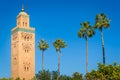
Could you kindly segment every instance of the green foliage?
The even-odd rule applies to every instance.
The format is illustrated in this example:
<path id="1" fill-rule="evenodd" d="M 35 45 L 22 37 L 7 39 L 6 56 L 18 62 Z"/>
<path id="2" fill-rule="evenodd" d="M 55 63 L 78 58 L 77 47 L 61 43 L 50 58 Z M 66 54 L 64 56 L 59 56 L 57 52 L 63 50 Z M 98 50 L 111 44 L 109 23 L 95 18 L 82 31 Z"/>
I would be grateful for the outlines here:
<path id="1" fill-rule="evenodd" d="M 56 71 L 52 71 L 52 80 L 57 80 L 58 74 L 58 72 Z"/>
<path id="2" fill-rule="evenodd" d="M 57 80 L 58 74 L 58 72 L 56 71 L 49 72 L 48 69 L 46 72 L 44 69 L 44 73 L 43 75 L 42 71 L 39 71 L 37 75 L 36 73 L 36 79 L 38 80 Z M 75 72 L 72 77 L 70 76 L 64 75 L 60 75 L 59 80 L 82 80 L 82 74 L 80 74 L 77 72 Z M 50 78 L 51 78 L 52 79 L 50 79 Z"/>
<path id="3" fill-rule="evenodd" d="M 77 72 L 73 73 L 73 75 L 72 80 L 82 80 L 82 74 L 81 74 Z"/>
<path id="4" fill-rule="evenodd" d="M 120 65 L 119 65 L 115 63 L 112 65 L 108 65 L 100 64 L 99 62 L 98 66 L 98 70 L 94 71 L 96 70 L 93 70 L 89 73 L 86 74 L 86 79 L 88 80 L 92 80 L 90 79 L 95 80 L 120 80 Z"/>
<path id="5" fill-rule="evenodd" d="M 10 80 L 7 78 L 1 78 L 0 80 Z"/>
<path id="6" fill-rule="evenodd" d="M 56 51 L 60 51 L 61 48 L 65 48 L 67 46 L 65 42 L 61 39 L 57 39 L 54 43 L 53 41 L 53 46 L 55 47 Z"/>
<path id="7" fill-rule="evenodd" d="M 61 75 L 59 79 L 60 80 L 71 80 L 73 79 L 69 76 L 65 75 Z"/>
<path id="8" fill-rule="evenodd" d="M 107 16 L 103 13 L 99 14 L 97 14 L 96 17 L 95 21 L 96 19 L 95 26 L 94 27 L 99 29 L 106 28 L 110 27 L 110 19 L 106 17 Z"/>
<path id="9" fill-rule="evenodd" d="M 48 69 L 46 72 L 44 69 L 43 71 L 39 71 L 37 75 L 36 73 L 36 79 L 39 80 L 51 80 L 51 74 Z"/>
<path id="10" fill-rule="evenodd" d="M 49 49 L 49 47 L 48 43 L 44 40 L 43 39 L 39 41 L 38 48 L 43 51 L 45 51 L 48 47 Z"/>
<path id="11" fill-rule="evenodd" d="M 82 27 L 79 31 L 78 34 L 79 37 L 83 38 L 92 37 L 94 33 L 95 33 L 93 28 L 90 24 L 89 22 L 84 22 L 80 24 Z"/>

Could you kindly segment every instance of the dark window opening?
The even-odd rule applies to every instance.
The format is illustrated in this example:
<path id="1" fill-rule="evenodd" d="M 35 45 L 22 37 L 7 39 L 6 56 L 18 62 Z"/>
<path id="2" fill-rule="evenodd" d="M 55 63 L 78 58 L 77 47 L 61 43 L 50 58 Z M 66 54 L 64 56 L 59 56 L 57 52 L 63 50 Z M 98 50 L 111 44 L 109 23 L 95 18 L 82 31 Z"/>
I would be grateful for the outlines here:
<path id="1" fill-rule="evenodd" d="M 27 23 L 25 23 L 26 28 L 27 27 Z"/>
<path id="2" fill-rule="evenodd" d="M 23 25 L 24 27 L 24 23 L 23 21 Z"/>

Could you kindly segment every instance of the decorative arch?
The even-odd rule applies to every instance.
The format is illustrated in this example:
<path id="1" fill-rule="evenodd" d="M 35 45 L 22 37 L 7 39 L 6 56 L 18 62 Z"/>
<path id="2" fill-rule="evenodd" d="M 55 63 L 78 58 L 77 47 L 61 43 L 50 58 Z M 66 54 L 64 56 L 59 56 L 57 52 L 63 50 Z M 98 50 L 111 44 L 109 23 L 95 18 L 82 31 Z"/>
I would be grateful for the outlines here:
<path id="1" fill-rule="evenodd" d="M 32 39 L 32 34 L 23 32 L 21 34 L 21 38 L 26 41 L 31 41 Z"/>
<path id="2" fill-rule="evenodd" d="M 23 45 L 22 43 L 23 49 L 25 53 L 29 53 L 31 50 L 31 44 L 27 44 L 23 43 Z"/>
<path id="3" fill-rule="evenodd" d="M 23 62 L 23 67 L 24 71 L 29 71 L 30 69 L 30 62 Z"/>

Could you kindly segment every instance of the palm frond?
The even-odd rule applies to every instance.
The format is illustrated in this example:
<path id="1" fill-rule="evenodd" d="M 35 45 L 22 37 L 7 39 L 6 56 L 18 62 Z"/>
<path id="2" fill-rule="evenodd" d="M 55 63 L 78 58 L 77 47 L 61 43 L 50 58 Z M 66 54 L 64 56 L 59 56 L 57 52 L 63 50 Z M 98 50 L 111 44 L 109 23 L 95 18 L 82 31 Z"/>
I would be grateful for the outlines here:
<path id="1" fill-rule="evenodd" d="M 95 33 L 94 30 L 93 26 L 91 26 L 89 22 L 85 21 L 86 22 L 81 23 L 82 28 L 79 30 L 78 35 L 80 38 L 92 37 Z"/>
<path id="2" fill-rule="evenodd" d="M 94 28 L 100 28 L 98 29 L 106 28 L 110 27 L 110 19 L 106 17 L 107 16 L 103 13 L 99 14 L 97 14 L 96 17 L 95 21 L 96 20 Z"/>
<path id="3" fill-rule="evenodd" d="M 38 48 L 43 51 L 44 51 L 49 48 L 49 45 L 48 44 L 45 40 L 41 39 L 38 43 Z"/>
<path id="4" fill-rule="evenodd" d="M 60 51 L 61 48 L 65 48 L 67 46 L 65 42 L 61 39 L 57 39 L 54 43 L 53 41 L 53 46 L 55 47 L 56 51 Z"/>

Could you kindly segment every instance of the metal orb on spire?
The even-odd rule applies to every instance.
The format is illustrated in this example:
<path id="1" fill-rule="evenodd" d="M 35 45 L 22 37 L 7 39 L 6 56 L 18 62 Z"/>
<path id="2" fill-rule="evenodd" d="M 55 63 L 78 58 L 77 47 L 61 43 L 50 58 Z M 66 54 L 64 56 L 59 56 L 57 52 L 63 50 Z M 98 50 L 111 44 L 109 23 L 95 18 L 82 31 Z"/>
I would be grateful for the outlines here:
<path id="1" fill-rule="evenodd" d="M 24 12 L 24 5 L 22 5 L 22 12 Z"/>

